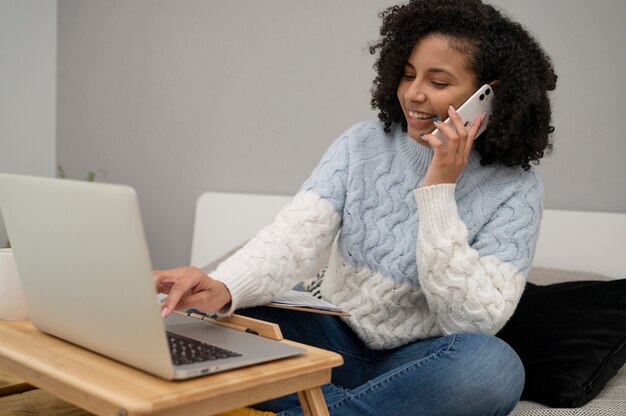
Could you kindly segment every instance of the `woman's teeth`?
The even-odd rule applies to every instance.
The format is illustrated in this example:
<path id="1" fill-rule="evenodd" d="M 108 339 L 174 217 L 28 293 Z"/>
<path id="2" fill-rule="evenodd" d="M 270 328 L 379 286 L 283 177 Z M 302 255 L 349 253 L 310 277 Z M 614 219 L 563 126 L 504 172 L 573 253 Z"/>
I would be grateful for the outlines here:
<path id="1" fill-rule="evenodd" d="M 422 120 L 434 118 L 436 116 L 432 115 L 423 113 L 419 113 L 411 111 L 408 112 L 410 118 L 417 120 Z"/>

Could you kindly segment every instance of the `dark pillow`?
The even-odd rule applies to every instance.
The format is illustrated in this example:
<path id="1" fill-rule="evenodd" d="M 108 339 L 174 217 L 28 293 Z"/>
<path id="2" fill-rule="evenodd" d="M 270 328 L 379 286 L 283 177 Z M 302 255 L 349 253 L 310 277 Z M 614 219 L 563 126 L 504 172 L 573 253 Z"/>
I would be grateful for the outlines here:
<path id="1" fill-rule="evenodd" d="M 497 335 L 513 347 L 521 358 L 526 371 L 526 380 L 522 398 L 549 406 L 566 408 L 579 407 L 593 399 L 624 364 L 626 360 L 626 279 L 602 282 L 595 281 L 570 282 L 541 286 L 528 283 L 513 317 Z"/>

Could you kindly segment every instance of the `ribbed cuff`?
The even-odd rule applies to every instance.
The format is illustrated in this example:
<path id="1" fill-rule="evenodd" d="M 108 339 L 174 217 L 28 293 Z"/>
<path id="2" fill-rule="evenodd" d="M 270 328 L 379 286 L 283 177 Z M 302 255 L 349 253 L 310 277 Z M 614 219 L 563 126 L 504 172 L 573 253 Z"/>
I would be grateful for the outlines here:
<path id="1" fill-rule="evenodd" d="M 453 183 L 449 184 L 440 184 L 417 188 L 413 191 L 415 200 L 418 208 L 420 220 L 420 227 L 424 231 L 437 233 L 446 230 L 459 221 L 458 211 L 455 196 L 455 192 L 456 184 Z"/>
<path id="2" fill-rule="evenodd" d="M 249 306 L 253 301 L 255 297 L 259 292 L 257 279 L 251 277 L 252 270 L 239 262 L 231 260 L 223 263 L 216 270 L 210 274 L 210 277 L 225 284 L 229 291 L 231 296 L 231 303 L 225 307 L 215 312 L 220 316 L 229 316 L 237 309 L 243 306 Z"/>

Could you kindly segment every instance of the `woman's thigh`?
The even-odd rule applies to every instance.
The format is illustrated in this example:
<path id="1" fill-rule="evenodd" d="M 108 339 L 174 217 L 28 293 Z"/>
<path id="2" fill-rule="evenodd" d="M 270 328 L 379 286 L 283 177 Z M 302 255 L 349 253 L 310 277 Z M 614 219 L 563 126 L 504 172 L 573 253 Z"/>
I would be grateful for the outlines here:
<path id="1" fill-rule="evenodd" d="M 365 345 L 339 317 L 334 315 L 315 313 L 268 307 L 256 307 L 237 310 L 238 314 L 255 318 L 278 324 L 284 337 L 287 339 L 338 353 L 343 356 L 344 364 L 332 370 L 332 383 L 348 388 L 353 388 L 367 382 L 369 373 L 370 351 Z"/>

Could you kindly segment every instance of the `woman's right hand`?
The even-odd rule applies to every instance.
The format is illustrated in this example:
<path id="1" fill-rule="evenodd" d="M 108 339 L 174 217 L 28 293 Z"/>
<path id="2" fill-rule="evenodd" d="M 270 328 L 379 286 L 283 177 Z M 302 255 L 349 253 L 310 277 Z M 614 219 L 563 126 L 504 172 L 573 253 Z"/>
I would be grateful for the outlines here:
<path id="1" fill-rule="evenodd" d="M 485 117 L 485 113 L 480 113 L 467 129 L 454 107 L 450 105 L 448 110 L 448 114 L 453 124 L 454 128 L 441 121 L 435 123 L 435 126 L 444 134 L 448 137 L 448 143 L 446 148 L 440 139 L 431 134 L 426 134 L 420 137 L 425 141 L 433 148 L 434 155 L 428 168 L 422 185 L 425 186 L 448 183 L 455 183 L 467 165 L 474 141 L 483 122 Z"/>
<path id="2" fill-rule="evenodd" d="M 153 271 L 153 277 L 157 292 L 169 295 L 161 304 L 161 313 L 164 318 L 168 316 L 175 310 L 194 308 L 204 312 L 213 312 L 221 309 L 231 302 L 231 296 L 229 290 L 222 282 L 212 279 L 201 270 L 195 267 L 181 267 L 172 269 L 157 271 Z"/>

